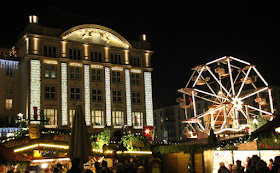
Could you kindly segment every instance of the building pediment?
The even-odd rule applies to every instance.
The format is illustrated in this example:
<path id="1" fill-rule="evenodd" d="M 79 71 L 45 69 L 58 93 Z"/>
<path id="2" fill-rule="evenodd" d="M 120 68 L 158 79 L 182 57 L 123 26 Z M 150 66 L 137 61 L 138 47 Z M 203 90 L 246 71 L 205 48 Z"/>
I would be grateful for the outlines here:
<path id="1" fill-rule="evenodd" d="M 132 48 L 130 44 L 126 39 L 116 32 L 106 27 L 98 25 L 92 24 L 87 24 L 83 25 L 80 25 L 72 28 L 64 32 L 60 37 L 65 40 L 68 40 L 80 42 L 87 44 L 97 44 L 110 47 L 118 47 L 127 49 Z"/>

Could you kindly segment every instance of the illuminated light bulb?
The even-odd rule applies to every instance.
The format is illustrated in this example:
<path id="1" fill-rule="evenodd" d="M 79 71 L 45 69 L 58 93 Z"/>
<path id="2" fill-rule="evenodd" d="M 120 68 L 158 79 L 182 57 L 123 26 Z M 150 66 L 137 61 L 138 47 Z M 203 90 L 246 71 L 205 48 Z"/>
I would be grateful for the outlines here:
<path id="1" fill-rule="evenodd" d="M 240 110 L 242 107 L 243 103 L 240 98 L 236 97 L 234 97 L 233 99 L 232 97 L 232 102 L 231 102 L 236 109 Z"/>

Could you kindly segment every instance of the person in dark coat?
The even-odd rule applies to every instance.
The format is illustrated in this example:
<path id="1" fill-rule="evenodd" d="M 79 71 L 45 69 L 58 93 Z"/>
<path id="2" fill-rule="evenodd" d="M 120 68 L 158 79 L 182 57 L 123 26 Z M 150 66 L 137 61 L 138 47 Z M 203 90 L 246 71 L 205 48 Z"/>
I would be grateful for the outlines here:
<path id="1" fill-rule="evenodd" d="M 74 158 L 70 161 L 72 162 L 72 166 L 71 169 L 66 173 L 80 173 L 81 172 L 80 163 L 80 159 L 78 158 Z"/>
<path id="2" fill-rule="evenodd" d="M 230 173 L 229 169 L 225 167 L 224 162 L 220 162 L 219 166 L 220 164 L 220 167 L 218 171 L 218 173 Z"/>
<path id="3" fill-rule="evenodd" d="M 274 160 L 274 162 L 272 168 L 271 173 L 277 173 L 280 168 L 280 156 L 276 156 Z"/>
<path id="4" fill-rule="evenodd" d="M 256 164 L 256 169 L 254 173 L 270 173 L 270 171 L 268 167 L 267 168 L 267 163 L 262 160 L 259 160 Z"/>
<path id="5" fill-rule="evenodd" d="M 256 163 L 260 160 L 259 156 L 255 155 L 254 154 L 249 162 L 248 167 L 247 165 L 246 173 L 254 173 L 256 169 Z"/>
<path id="6" fill-rule="evenodd" d="M 236 162 L 236 167 L 233 172 L 236 173 L 244 173 L 244 167 L 241 166 L 241 162 L 242 161 L 238 160 Z"/>

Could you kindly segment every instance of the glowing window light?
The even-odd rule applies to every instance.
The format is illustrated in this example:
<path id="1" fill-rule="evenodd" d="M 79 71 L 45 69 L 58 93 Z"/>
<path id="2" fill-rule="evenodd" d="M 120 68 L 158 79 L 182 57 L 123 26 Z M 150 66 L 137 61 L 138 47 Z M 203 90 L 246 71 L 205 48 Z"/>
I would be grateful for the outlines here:
<path id="1" fill-rule="evenodd" d="M 85 117 L 86 125 L 89 126 L 91 124 L 90 119 L 91 114 L 90 111 L 90 69 L 89 65 L 84 65 L 84 85 L 85 93 L 84 91 L 85 97 Z"/>
<path id="2" fill-rule="evenodd" d="M 143 72 L 139 69 L 131 69 L 131 73 L 140 73 Z"/>
<path id="3" fill-rule="evenodd" d="M 109 67 L 105 67 L 105 91 L 106 107 L 106 122 L 108 126 L 111 126 L 111 97 L 110 82 L 110 69 Z"/>
<path id="4" fill-rule="evenodd" d="M 103 66 L 101 65 L 93 64 L 92 63 L 91 68 L 98 69 L 103 69 Z"/>
<path id="5" fill-rule="evenodd" d="M 152 85 L 151 72 L 144 72 L 144 80 L 145 92 L 145 96 L 146 112 L 146 118 L 147 126 L 153 126 L 153 108 L 152 91 Z"/>
<path id="6" fill-rule="evenodd" d="M 82 64 L 81 63 L 71 62 L 69 64 L 70 66 L 81 67 L 82 67 Z"/>
<path id="7" fill-rule="evenodd" d="M 55 60 L 49 60 L 45 59 L 44 62 L 46 64 L 51 64 L 55 65 L 59 63 Z"/>
<path id="8" fill-rule="evenodd" d="M 68 124 L 68 111 L 67 94 L 67 64 L 65 63 L 61 63 L 61 102 L 62 124 L 64 126 Z"/>
<path id="9" fill-rule="evenodd" d="M 132 122 L 131 109 L 131 95 L 130 80 L 130 74 L 129 69 L 125 69 L 125 77 L 126 93 L 126 98 L 127 114 L 127 124 L 128 126 L 132 126 Z"/>
<path id="10" fill-rule="evenodd" d="M 40 110 L 41 100 L 41 64 L 40 60 L 31 60 L 30 63 L 30 111 L 30 117 L 32 121 L 34 119 L 34 114 L 33 107 L 37 106 L 37 110 Z M 38 120 L 40 120 L 40 111 L 38 111 Z M 38 122 L 33 122 L 31 121 L 30 123 L 40 123 Z"/>
<path id="11" fill-rule="evenodd" d="M 123 71 L 123 68 L 121 67 L 112 67 L 111 70 L 118 71 Z"/>

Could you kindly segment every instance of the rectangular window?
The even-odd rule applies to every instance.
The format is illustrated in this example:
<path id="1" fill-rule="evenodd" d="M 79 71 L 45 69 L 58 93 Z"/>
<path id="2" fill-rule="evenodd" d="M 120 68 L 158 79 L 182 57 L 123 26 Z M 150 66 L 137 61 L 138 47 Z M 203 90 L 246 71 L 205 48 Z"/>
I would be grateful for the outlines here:
<path id="1" fill-rule="evenodd" d="M 142 127 L 143 125 L 143 114 L 140 112 L 132 112 L 133 120 L 133 126 L 136 127 Z"/>
<path id="2" fill-rule="evenodd" d="M 121 83 L 121 72 L 119 71 L 112 71 L 112 82 L 115 83 Z"/>
<path id="3" fill-rule="evenodd" d="M 122 102 L 122 94 L 121 90 L 113 90 L 113 102 Z"/>
<path id="4" fill-rule="evenodd" d="M 99 69 L 92 69 L 92 81 L 101 81 L 101 70 Z"/>
<path id="5" fill-rule="evenodd" d="M 111 54 L 111 63 L 114 64 L 121 64 L 121 55 L 117 54 Z"/>
<path id="6" fill-rule="evenodd" d="M 102 56 L 101 52 L 92 51 L 90 55 L 91 55 L 91 61 L 96 62 L 102 62 Z"/>
<path id="7" fill-rule="evenodd" d="M 13 106 L 12 107 L 13 103 L 13 99 L 6 99 L 5 102 L 5 106 L 6 110 L 12 110 Z"/>
<path id="8" fill-rule="evenodd" d="M 9 65 L 6 65 L 6 75 L 9 76 L 13 76 L 13 67 Z"/>
<path id="9" fill-rule="evenodd" d="M 104 122 L 103 111 L 99 110 L 93 110 L 92 113 L 92 125 L 95 126 L 104 126 Z"/>
<path id="10" fill-rule="evenodd" d="M 54 86 L 45 86 L 45 99 L 55 99 L 56 97 L 56 87 Z"/>
<path id="11" fill-rule="evenodd" d="M 74 49 L 70 48 L 69 51 L 69 57 L 70 59 L 81 60 L 81 50 L 79 49 Z"/>
<path id="12" fill-rule="evenodd" d="M 141 93 L 139 92 L 132 92 L 132 103 L 135 104 L 141 104 Z"/>
<path id="13" fill-rule="evenodd" d="M 73 80 L 80 80 L 80 76 L 81 76 L 80 72 L 80 68 L 78 67 L 70 67 L 70 79 Z"/>
<path id="14" fill-rule="evenodd" d="M 44 115 L 47 121 L 45 127 L 50 128 L 57 127 L 57 109 L 44 109 Z"/>
<path id="15" fill-rule="evenodd" d="M 140 74 L 136 73 L 132 73 L 131 76 L 131 83 L 134 85 L 140 85 Z"/>
<path id="16" fill-rule="evenodd" d="M 99 102 L 103 101 L 102 100 L 102 90 L 100 89 L 92 89 L 92 101 Z"/>
<path id="17" fill-rule="evenodd" d="M 47 64 L 46 64 L 44 65 L 45 69 L 45 78 L 56 78 L 56 66 L 55 65 Z"/>
<path id="18" fill-rule="evenodd" d="M 56 54 L 56 47 L 48 46 L 44 46 L 44 52 L 43 53 L 45 57 L 52 57 L 56 58 L 57 57 Z"/>
<path id="19" fill-rule="evenodd" d="M 137 67 L 141 67 L 140 62 L 140 58 L 138 57 L 130 57 L 130 64 L 133 66 Z"/>
<path id="20" fill-rule="evenodd" d="M 121 111 L 112 111 L 113 123 L 114 126 L 122 126 L 123 124 L 123 112 Z"/>
<path id="21" fill-rule="evenodd" d="M 80 100 L 81 98 L 81 91 L 79 87 L 71 87 L 70 90 L 70 99 L 73 100 Z"/>
<path id="22" fill-rule="evenodd" d="M 73 120 L 75 113 L 75 109 L 70 109 L 69 112 L 69 121 L 71 127 L 73 124 Z"/>

